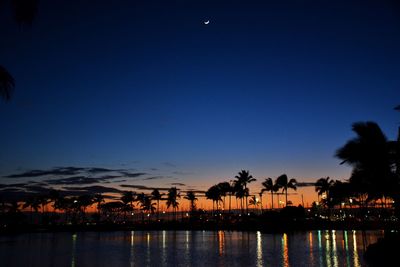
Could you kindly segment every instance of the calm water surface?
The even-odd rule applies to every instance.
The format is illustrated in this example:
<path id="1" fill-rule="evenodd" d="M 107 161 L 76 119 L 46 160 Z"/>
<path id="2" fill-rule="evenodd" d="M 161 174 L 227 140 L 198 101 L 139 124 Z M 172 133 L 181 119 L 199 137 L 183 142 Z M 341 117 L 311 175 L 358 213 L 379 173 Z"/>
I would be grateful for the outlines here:
<path id="1" fill-rule="evenodd" d="M 9 267 L 18 266 L 68 266 L 72 267 L 87 266 L 229 266 L 356 266 L 364 266 L 363 253 L 366 246 L 384 235 L 382 231 L 368 231 L 363 234 L 361 231 L 315 231 L 284 234 L 265 234 L 258 232 L 201 231 L 133 231 L 129 232 L 92 232 L 70 233 L 44 233 L 24 234 L 9 236 L 0 236 L 0 265 Z"/>

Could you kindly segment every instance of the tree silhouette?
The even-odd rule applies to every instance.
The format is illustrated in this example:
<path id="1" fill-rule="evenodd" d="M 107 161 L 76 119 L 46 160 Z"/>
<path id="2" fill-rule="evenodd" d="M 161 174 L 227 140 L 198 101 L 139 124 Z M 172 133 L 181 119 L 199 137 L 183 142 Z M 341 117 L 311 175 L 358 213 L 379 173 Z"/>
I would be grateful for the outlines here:
<path id="1" fill-rule="evenodd" d="M 180 198 L 180 195 L 177 188 L 176 187 L 172 187 L 168 190 L 167 197 L 167 203 L 166 201 L 167 208 L 171 207 L 172 205 L 174 216 L 174 220 L 176 220 L 176 211 L 179 206 L 179 204 L 177 201 L 178 198 Z"/>
<path id="2" fill-rule="evenodd" d="M 198 200 L 194 192 L 192 191 L 188 191 L 184 197 L 184 199 L 185 199 L 189 200 L 190 204 L 190 208 L 192 215 L 196 209 L 196 206 L 195 201 L 197 201 Z"/>
<path id="3" fill-rule="evenodd" d="M 221 195 L 221 191 L 219 186 L 217 185 L 213 185 L 207 190 L 205 194 L 206 198 L 212 200 L 212 210 L 213 216 L 215 210 L 214 203 L 216 204 L 217 210 L 218 212 L 218 202 L 222 201 Z"/>
<path id="4" fill-rule="evenodd" d="M 264 182 L 262 182 L 263 189 L 262 187 L 261 193 L 265 192 L 263 191 L 270 192 L 271 192 L 271 209 L 273 209 L 274 208 L 273 199 L 274 192 L 277 192 L 279 189 L 279 187 L 276 183 L 275 185 L 272 178 L 266 178 Z"/>
<path id="5" fill-rule="evenodd" d="M 330 196 L 329 194 L 330 190 L 334 184 L 334 181 L 329 179 L 331 178 L 329 177 L 325 177 L 327 178 L 321 178 L 316 181 L 315 186 L 315 190 L 318 194 L 318 196 L 323 196 L 321 195 L 326 194 L 326 203 L 329 207 L 330 198 Z"/>
<path id="6" fill-rule="evenodd" d="M 32 25 L 34 19 L 36 15 L 38 6 L 38 0 L 10 0 L 14 16 L 15 21 L 21 26 Z M 15 81 L 11 74 L 7 70 L 6 68 L 0 65 L 0 96 L 5 100 L 9 100 L 15 87 Z"/>
<path id="7" fill-rule="evenodd" d="M 260 203 L 256 196 L 252 196 L 249 201 L 249 205 L 252 206 L 254 206 L 255 210 L 256 209 L 258 208 L 256 207 L 260 205 Z"/>
<path id="8" fill-rule="evenodd" d="M 29 207 L 30 208 L 31 216 L 31 222 L 33 222 L 32 220 L 33 216 L 32 218 L 33 210 L 37 216 L 40 206 L 40 202 L 38 197 L 36 196 L 30 196 L 25 202 L 23 205 L 23 207 L 24 209 Z"/>
<path id="9" fill-rule="evenodd" d="M 386 195 L 393 195 L 398 188 L 398 179 L 393 171 L 395 162 L 391 153 L 391 146 L 386 137 L 378 125 L 374 122 L 358 122 L 353 124 L 352 129 L 358 136 L 350 140 L 336 152 L 336 157 L 342 160 L 341 164 L 345 163 L 353 167 L 352 173 L 349 180 L 355 190 L 358 190 L 359 197 L 366 193 L 369 197 L 365 200 L 361 199 L 362 202 L 382 198 Z"/>
<path id="10" fill-rule="evenodd" d="M 285 193 L 285 205 L 288 206 L 287 192 L 288 188 L 295 190 L 297 189 L 296 185 L 297 183 L 296 179 L 293 178 L 289 180 L 286 174 L 283 174 L 277 178 L 276 181 L 278 188 L 282 188 Z"/>
<path id="11" fill-rule="evenodd" d="M 247 187 L 247 184 L 252 182 L 257 180 L 251 176 L 249 172 L 250 171 L 242 170 L 234 177 L 236 178 L 239 185 L 243 187 L 243 191 L 241 193 L 240 191 L 239 196 L 243 192 L 246 200 L 246 212 L 248 212 L 248 199 L 249 191 Z"/>
<path id="12" fill-rule="evenodd" d="M 221 182 L 216 185 L 218 186 L 220 191 L 221 197 L 223 197 L 223 205 L 225 210 L 225 198 L 227 194 L 229 197 L 229 203 L 231 199 L 231 196 L 232 190 L 231 186 L 229 182 Z M 230 207 L 230 203 L 229 204 Z"/>
<path id="13" fill-rule="evenodd" d="M 104 196 L 102 194 L 98 193 L 93 196 L 93 202 L 97 204 L 96 206 L 97 212 L 97 220 L 100 221 L 100 214 L 101 206 L 104 201 Z"/>
<path id="14" fill-rule="evenodd" d="M 9 100 L 15 87 L 15 83 L 14 79 L 11 75 L 4 67 L 0 65 L 0 96 L 5 100 Z"/>
<path id="15" fill-rule="evenodd" d="M 162 201 L 162 195 L 164 195 L 160 193 L 158 189 L 154 189 L 151 194 L 152 195 L 152 199 L 156 201 L 157 201 L 157 221 L 159 218 L 159 203 L 161 199 Z"/>
<path id="16" fill-rule="evenodd" d="M 142 212 L 142 223 L 144 220 L 144 212 L 148 212 L 149 213 L 148 216 L 149 216 L 155 212 L 156 208 L 157 207 L 153 207 L 157 204 L 156 203 L 152 203 L 152 198 L 149 196 L 145 195 L 141 198 L 140 199 L 140 205 Z M 150 221 L 150 218 L 149 219 Z"/>
<path id="17" fill-rule="evenodd" d="M 135 201 L 135 195 L 136 193 L 132 191 L 125 191 L 121 197 L 121 201 L 125 204 L 124 213 L 125 218 L 126 220 L 126 216 L 127 212 L 129 212 L 133 211 L 134 206 L 133 202 Z"/>

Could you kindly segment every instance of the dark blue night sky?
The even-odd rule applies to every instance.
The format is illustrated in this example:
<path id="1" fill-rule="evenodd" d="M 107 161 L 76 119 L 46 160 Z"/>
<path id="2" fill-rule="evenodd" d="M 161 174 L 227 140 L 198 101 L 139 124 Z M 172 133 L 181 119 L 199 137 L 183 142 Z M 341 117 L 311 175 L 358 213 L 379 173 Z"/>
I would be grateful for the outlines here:
<path id="1" fill-rule="evenodd" d="M 390 139 L 395 139 L 400 121 L 400 114 L 392 109 L 400 103 L 400 6 L 394 1 L 183 1 L 75 1 L 43 1 L 32 27 L 22 29 L 16 24 L 7 8 L 0 8 L 0 63 L 13 74 L 17 85 L 11 102 L 0 101 L 1 136 L 0 141 L 0 174 L 60 166 L 93 166 L 115 168 L 121 167 L 149 171 L 184 183 L 209 185 L 233 176 L 241 169 L 249 169 L 256 178 L 274 177 L 284 173 L 301 181 L 330 176 L 335 179 L 347 179 L 351 169 L 340 165 L 334 157 L 335 150 L 352 137 L 351 124 L 357 121 L 373 120 L 379 124 Z"/>

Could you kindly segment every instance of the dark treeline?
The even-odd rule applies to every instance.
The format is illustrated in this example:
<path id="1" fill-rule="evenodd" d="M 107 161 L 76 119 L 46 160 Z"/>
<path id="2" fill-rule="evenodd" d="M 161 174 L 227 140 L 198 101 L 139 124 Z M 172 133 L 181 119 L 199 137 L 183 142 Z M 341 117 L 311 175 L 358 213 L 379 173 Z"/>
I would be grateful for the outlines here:
<path id="1" fill-rule="evenodd" d="M 339 221 L 362 222 L 366 221 L 397 222 L 400 214 L 400 127 L 397 140 L 388 140 L 378 125 L 373 122 L 359 122 L 353 124 L 352 128 L 356 136 L 337 150 L 335 155 L 342 163 L 352 166 L 352 174 L 347 181 L 332 180 L 328 177 L 318 179 L 314 184 L 319 199 L 312 203 L 311 207 L 303 207 L 304 204 L 294 207 L 288 197 L 288 191 L 297 189 L 301 184 L 295 179 L 283 174 L 275 178 L 266 178 L 261 181 L 261 192 L 251 193 L 248 185 L 258 180 L 247 170 L 242 170 L 231 180 L 218 183 L 212 186 L 206 191 L 182 191 L 178 188 L 172 187 L 163 193 L 156 188 L 149 194 L 126 191 L 119 195 L 88 194 L 68 195 L 62 190 L 49 189 L 46 193 L 26 193 L 21 199 L 9 198 L 12 192 L 8 191 L 6 196 L 0 193 L 0 222 L 3 226 L 23 224 L 38 225 L 68 225 L 97 224 L 105 223 L 130 225 L 135 224 L 161 223 L 167 221 L 214 222 L 227 224 L 254 218 L 266 223 L 289 217 L 298 221 L 303 220 L 309 223 L 317 221 L 333 222 Z M 212 210 L 198 209 L 196 203 L 200 196 L 212 201 Z M 262 203 L 263 194 L 270 194 L 270 208 Z M 179 208 L 181 201 L 188 201 L 189 210 Z M 160 203 L 165 203 L 166 210 L 160 210 Z M 278 200 L 284 194 L 285 202 Z"/>

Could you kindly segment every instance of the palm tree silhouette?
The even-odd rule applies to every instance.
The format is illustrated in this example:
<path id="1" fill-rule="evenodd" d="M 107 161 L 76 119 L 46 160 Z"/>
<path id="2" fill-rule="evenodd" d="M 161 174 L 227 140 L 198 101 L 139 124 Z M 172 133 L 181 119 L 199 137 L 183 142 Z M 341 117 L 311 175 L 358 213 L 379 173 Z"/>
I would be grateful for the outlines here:
<path id="1" fill-rule="evenodd" d="M 293 178 L 288 181 L 288 178 L 286 174 L 283 174 L 276 179 L 276 183 L 278 187 L 283 189 L 282 192 L 285 192 L 285 206 L 289 205 L 288 204 L 287 193 L 288 188 L 295 190 L 297 189 L 296 185 L 297 183 L 296 179 Z"/>
<path id="2" fill-rule="evenodd" d="M 31 25 L 36 15 L 38 6 L 38 0 L 12 0 L 11 4 L 13 11 L 15 20 L 20 26 Z M 15 87 L 15 81 L 11 74 L 7 70 L 6 68 L 0 65 L 0 96 L 5 100 L 9 100 Z"/>
<path id="3" fill-rule="evenodd" d="M 104 201 L 104 196 L 102 194 L 98 193 L 93 196 L 93 202 L 97 204 L 96 208 L 97 210 L 97 220 L 100 221 L 100 216 L 101 206 Z"/>
<path id="4" fill-rule="evenodd" d="M 154 189 L 151 194 L 153 200 L 157 201 L 157 221 L 159 218 L 159 203 L 161 199 L 162 201 L 162 195 L 164 195 L 160 193 L 158 189 Z"/>
<path id="5" fill-rule="evenodd" d="M 327 178 L 321 178 L 316 181 L 315 186 L 315 190 L 318 194 L 318 196 L 323 196 L 321 195 L 326 194 L 326 199 L 327 203 L 325 204 L 329 205 L 330 198 L 329 193 L 330 190 L 334 184 L 334 181 L 329 179 L 331 178 L 329 177 L 325 177 Z"/>
<path id="6" fill-rule="evenodd" d="M 229 195 L 229 201 L 230 201 L 232 189 L 230 183 L 228 182 L 221 182 L 216 185 L 219 187 L 221 195 L 223 198 L 223 205 L 225 210 L 225 199 L 226 195 Z"/>
<path id="7" fill-rule="evenodd" d="M 353 124 L 352 129 L 358 136 L 350 140 L 342 147 L 338 149 L 335 156 L 342 160 L 341 164 L 346 163 L 354 168 L 351 175 L 349 181 L 354 187 L 360 195 L 364 194 L 368 194 L 366 201 L 382 198 L 386 195 L 394 195 L 398 184 L 396 176 L 392 168 L 394 161 L 395 161 L 391 152 L 391 144 L 386 137 L 378 125 L 374 122 L 359 122 Z"/>
<path id="8" fill-rule="evenodd" d="M 40 207 L 40 203 L 39 198 L 35 196 L 32 196 L 28 198 L 23 205 L 23 207 L 24 209 L 29 207 L 30 208 L 31 216 L 31 222 L 34 222 L 32 221 L 33 217 L 33 210 L 37 216 Z"/>
<path id="9" fill-rule="evenodd" d="M 275 185 L 272 178 L 266 178 L 264 182 L 262 182 L 262 185 L 263 187 L 261 191 L 263 193 L 264 191 L 269 192 L 271 192 L 271 209 L 274 209 L 274 205 L 273 201 L 274 197 L 273 199 L 274 192 L 277 192 L 279 189 L 279 187 L 276 183 Z"/>
<path id="10" fill-rule="evenodd" d="M 126 213 L 134 210 L 134 206 L 133 202 L 135 201 L 135 197 L 136 193 L 132 191 L 125 191 L 121 197 L 121 201 L 125 204 L 124 213 L 124 214 L 126 220 Z"/>
<path id="11" fill-rule="evenodd" d="M 252 196 L 249 201 L 249 205 L 251 206 L 253 205 L 256 210 L 258 208 L 256 207 L 260 205 L 260 203 L 256 196 Z"/>
<path id="12" fill-rule="evenodd" d="M 244 188 L 245 197 L 246 201 L 246 212 L 248 212 L 248 196 L 249 191 L 247 188 L 247 184 L 252 182 L 257 180 L 250 175 L 249 172 L 250 171 L 242 170 L 241 170 L 235 177 L 240 185 Z"/>
<path id="13" fill-rule="evenodd" d="M 167 208 L 171 207 L 172 205 L 174 216 L 174 220 L 176 220 L 176 211 L 179 206 L 179 204 L 177 201 L 178 198 L 180 198 L 180 195 L 177 188 L 176 187 L 172 187 L 168 190 L 167 197 L 167 203 L 166 201 Z"/>
<path id="14" fill-rule="evenodd" d="M 195 201 L 197 201 L 198 200 L 194 192 L 192 191 L 188 191 L 184 197 L 184 199 L 186 199 L 190 201 L 190 209 L 192 214 L 192 216 L 196 209 L 196 206 Z"/>
<path id="15" fill-rule="evenodd" d="M 248 190 L 246 191 L 243 186 L 242 186 L 238 180 L 234 180 L 233 187 L 233 191 L 235 195 L 236 199 L 237 209 L 239 209 L 238 203 L 238 199 L 239 199 L 240 207 L 240 211 L 243 215 L 244 208 L 243 199 L 244 199 L 247 194 L 248 196 Z"/>
<path id="16" fill-rule="evenodd" d="M 218 202 L 222 201 L 221 195 L 221 191 L 219 186 L 217 185 L 213 185 L 207 190 L 205 194 L 206 198 L 212 200 L 212 213 L 214 217 L 215 206 L 214 208 L 214 203 L 216 204 L 217 210 L 218 212 Z"/>
<path id="17" fill-rule="evenodd" d="M 0 96 L 5 100 L 9 100 L 15 87 L 15 83 L 14 79 L 11 75 L 4 67 L 0 65 Z"/>
<path id="18" fill-rule="evenodd" d="M 143 198 L 140 199 L 140 205 L 142 212 L 142 223 L 144 220 L 144 212 L 148 212 L 149 214 L 147 215 L 153 214 L 156 209 L 156 207 L 153 207 L 157 204 L 156 203 L 152 203 L 152 199 L 150 196 L 144 195 Z M 150 217 L 149 215 L 149 219 L 150 221 Z"/>
<path id="19" fill-rule="evenodd" d="M 79 196 L 77 200 L 77 204 L 78 208 L 80 211 L 82 218 L 83 221 L 87 220 L 86 219 L 86 209 L 93 204 L 93 195 L 85 194 L 80 196 Z"/>

